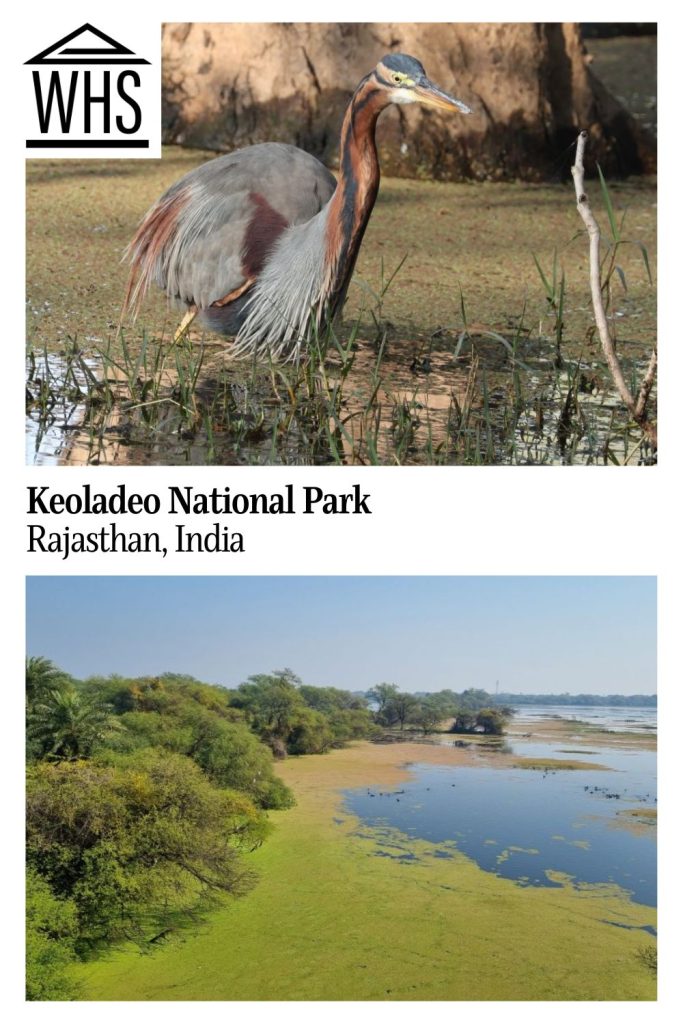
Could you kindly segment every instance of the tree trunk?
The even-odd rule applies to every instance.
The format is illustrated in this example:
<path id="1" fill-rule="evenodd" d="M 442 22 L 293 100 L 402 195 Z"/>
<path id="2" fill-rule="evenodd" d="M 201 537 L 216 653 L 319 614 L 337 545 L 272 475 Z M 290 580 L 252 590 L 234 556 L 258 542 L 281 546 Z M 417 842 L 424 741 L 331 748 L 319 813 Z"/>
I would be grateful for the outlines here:
<path id="1" fill-rule="evenodd" d="M 591 133 L 591 152 L 607 172 L 624 174 L 654 169 L 655 144 L 598 81 L 588 67 L 578 24 L 535 24 L 199 24 L 165 24 L 163 31 L 163 120 L 165 141 L 223 151 L 265 141 L 281 141 L 301 146 L 334 168 L 338 160 L 339 134 L 344 110 L 358 82 L 388 52 L 406 52 L 421 60 L 430 78 L 474 109 L 470 116 L 441 113 L 415 104 L 391 109 L 378 122 L 377 141 L 384 174 L 452 180 L 541 180 L 571 166 L 573 141 L 582 127 Z"/>
<path id="2" fill-rule="evenodd" d="M 280 736 L 271 734 L 265 738 L 265 742 L 269 745 L 275 758 L 279 760 L 286 759 L 287 757 L 287 748 L 285 740 Z"/>

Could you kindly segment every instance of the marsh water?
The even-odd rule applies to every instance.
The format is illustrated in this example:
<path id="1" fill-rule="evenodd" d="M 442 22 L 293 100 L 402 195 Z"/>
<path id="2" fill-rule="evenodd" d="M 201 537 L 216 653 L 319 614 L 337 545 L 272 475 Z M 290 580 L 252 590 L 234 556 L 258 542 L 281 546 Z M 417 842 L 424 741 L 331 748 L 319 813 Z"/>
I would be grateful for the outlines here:
<path id="1" fill-rule="evenodd" d="M 633 707 L 623 706 L 609 707 L 578 705 L 516 705 L 514 723 L 516 729 L 525 722 L 533 723 L 550 718 L 562 719 L 586 723 L 595 728 L 610 731 L 657 734 L 657 707 Z"/>
<path id="2" fill-rule="evenodd" d="M 559 369 L 553 363 L 553 350 L 547 339 L 519 339 L 509 332 L 491 337 L 452 332 L 437 339 L 396 339 L 389 344 L 355 343 L 341 359 L 334 355 L 314 373 L 230 364 L 228 347 L 202 341 L 182 349 L 154 342 L 151 369 L 137 349 L 126 368 L 119 354 L 115 364 L 86 349 L 32 353 L 27 374 L 27 462 L 35 464 L 375 464 L 649 464 L 654 457 L 606 383 L 599 359 L 579 356 Z M 642 371 L 645 361 L 637 357 L 633 368 Z"/>
<path id="3" fill-rule="evenodd" d="M 433 856 L 450 858 L 456 850 L 475 860 L 482 869 L 515 880 L 519 885 L 558 886 L 569 878 L 574 886 L 617 885 L 639 903 L 656 906 L 656 829 L 653 816 L 656 805 L 656 755 L 653 750 L 607 746 L 597 736 L 580 749 L 569 741 L 541 742 L 515 734 L 497 746 L 502 756 L 500 766 L 496 765 L 495 743 L 475 748 L 475 765 L 447 767 L 412 763 L 410 781 L 388 792 L 374 788 L 347 791 L 346 808 L 361 819 L 362 826 L 382 835 L 381 855 L 394 857 L 408 865 L 417 862 L 410 843 L 418 838 L 438 845 Z M 622 716 L 641 719 L 641 725 L 654 725 L 654 712 L 647 709 L 579 709 L 585 721 L 585 711 L 593 711 L 601 723 L 614 722 Z M 551 765 L 532 770 L 511 765 L 509 755 L 551 761 Z M 579 767 L 565 770 L 552 765 L 552 761 L 598 764 L 603 769 Z M 541 709 L 524 709 L 532 722 Z"/>

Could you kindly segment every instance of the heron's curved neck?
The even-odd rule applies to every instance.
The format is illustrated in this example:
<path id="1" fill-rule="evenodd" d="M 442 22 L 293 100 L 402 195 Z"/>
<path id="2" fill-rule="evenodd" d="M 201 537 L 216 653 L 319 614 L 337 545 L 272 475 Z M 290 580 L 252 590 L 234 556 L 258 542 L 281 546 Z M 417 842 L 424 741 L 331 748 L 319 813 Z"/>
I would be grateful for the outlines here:
<path id="1" fill-rule="evenodd" d="M 330 265 L 335 267 L 334 282 L 331 291 L 338 293 L 345 292 L 378 191 L 380 176 L 375 139 L 375 129 L 377 118 L 389 101 L 372 73 L 361 82 L 353 96 L 345 115 L 341 133 L 340 175 L 337 187 L 330 201 L 327 222 L 327 257 Z"/>

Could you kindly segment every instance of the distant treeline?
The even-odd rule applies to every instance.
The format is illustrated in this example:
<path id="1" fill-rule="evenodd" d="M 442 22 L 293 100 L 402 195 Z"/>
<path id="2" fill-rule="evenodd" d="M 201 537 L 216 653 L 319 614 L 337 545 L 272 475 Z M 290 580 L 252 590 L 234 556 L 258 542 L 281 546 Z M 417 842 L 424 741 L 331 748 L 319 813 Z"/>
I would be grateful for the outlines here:
<path id="1" fill-rule="evenodd" d="M 460 733 L 502 734 L 507 722 L 514 712 L 510 708 L 498 703 L 494 709 L 492 696 L 482 689 L 469 688 L 459 693 L 446 689 L 436 692 L 412 694 L 398 689 L 394 684 L 381 683 L 369 690 L 363 696 L 373 708 L 373 718 L 376 724 L 385 728 L 417 729 L 426 734 L 435 730 L 445 722 L 453 719 L 450 731 Z"/>
<path id="2" fill-rule="evenodd" d="M 505 692 L 489 699 L 495 704 L 518 705 L 533 705 L 544 706 L 553 705 L 562 706 L 566 705 L 608 707 L 657 707 L 657 695 L 627 695 L 615 694 L 607 695 L 585 694 L 519 694 Z"/>

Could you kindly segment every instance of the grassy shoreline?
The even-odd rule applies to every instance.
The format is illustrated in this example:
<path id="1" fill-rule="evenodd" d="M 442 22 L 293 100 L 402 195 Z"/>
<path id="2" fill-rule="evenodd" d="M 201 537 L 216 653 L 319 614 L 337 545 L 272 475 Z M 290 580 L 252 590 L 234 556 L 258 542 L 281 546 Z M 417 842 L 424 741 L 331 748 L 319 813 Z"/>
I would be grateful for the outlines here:
<path id="1" fill-rule="evenodd" d="M 295 999 L 416 1000 L 503 999 L 645 1000 L 657 998 L 654 978 L 638 958 L 646 937 L 638 929 L 656 924 L 655 909 L 632 903 L 616 886 L 526 888 L 479 869 L 474 862 L 455 850 L 452 860 L 434 857 L 434 844 L 398 837 L 417 858 L 409 863 L 376 856 L 381 837 L 363 826 L 363 838 L 358 837 L 358 820 L 344 811 L 342 791 L 355 786 L 399 784 L 410 776 L 410 763 L 473 764 L 473 752 L 451 747 L 406 743 L 386 746 L 358 743 L 322 757 L 291 758 L 278 766 L 279 774 L 297 795 L 296 808 L 272 814 L 275 833 L 252 857 L 261 882 L 250 895 L 216 912 L 194 932 L 182 933 L 151 955 L 141 956 L 138 949 L 125 949 L 103 960 L 80 966 L 73 971 L 83 986 L 82 998 L 94 1000 L 258 1000 Z"/>

